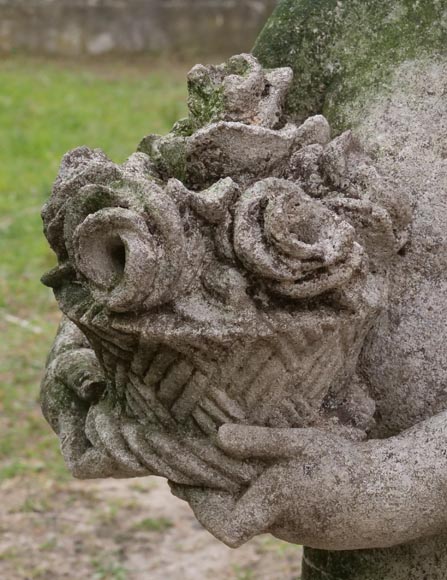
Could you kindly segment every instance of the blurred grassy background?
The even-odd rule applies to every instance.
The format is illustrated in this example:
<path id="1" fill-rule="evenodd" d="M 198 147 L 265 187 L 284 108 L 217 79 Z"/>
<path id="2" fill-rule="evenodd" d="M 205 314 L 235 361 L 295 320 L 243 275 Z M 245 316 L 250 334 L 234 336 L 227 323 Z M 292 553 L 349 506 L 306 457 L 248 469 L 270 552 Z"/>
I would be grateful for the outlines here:
<path id="1" fill-rule="evenodd" d="M 56 263 L 42 233 L 40 208 L 49 195 L 62 155 L 68 150 L 79 145 L 102 148 L 114 161 L 121 162 L 134 151 L 140 139 L 149 132 L 166 133 L 177 119 L 184 115 L 186 107 L 186 88 L 185 75 L 188 65 L 143 60 L 86 62 L 80 64 L 19 57 L 12 57 L 0 61 L 0 336 L 0 479 L 42 472 L 47 477 L 62 478 L 67 476 L 58 451 L 57 441 L 42 418 L 38 404 L 39 384 L 47 354 L 55 333 L 59 316 L 51 291 L 40 284 L 39 277 Z"/>

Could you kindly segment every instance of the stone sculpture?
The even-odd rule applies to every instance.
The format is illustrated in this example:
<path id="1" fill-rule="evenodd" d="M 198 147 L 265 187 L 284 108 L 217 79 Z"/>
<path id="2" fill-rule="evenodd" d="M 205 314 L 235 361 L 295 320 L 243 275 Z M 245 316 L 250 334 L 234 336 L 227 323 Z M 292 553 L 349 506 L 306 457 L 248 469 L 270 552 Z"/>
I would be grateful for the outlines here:
<path id="1" fill-rule="evenodd" d="M 445 484 L 447 473 L 445 398 L 442 393 L 446 305 L 442 297 L 445 273 L 445 171 L 445 161 L 433 168 L 438 182 L 418 201 L 421 173 L 416 166 L 422 124 L 413 123 L 419 138 L 402 131 L 408 120 L 386 126 L 376 104 L 375 130 L 389 150 L 372 158 L 350 130 L 332 138 L 328 121 L 319 113 L 295 125 L 293 112 L 285 107 L 292 80 L 291 68 L 264 69 L 252 55 L 240 55 L 217 67 L 194 66 L 188 77 L 190 117 L 177 123 L 168 137 L 148 136 L 125 164 L 116 166 L 102 152 L 81 147 L 65 156 L 52 195 L 43 212 L 46 235 L 58 258 L 58 266 L 43 278 L 53 288 L 64 317 L 50 357 L 41 390 L 44 414 L 58 435 L 66 462 L 75 477 L 128 477 L 155 474 L 168 478 L 174 493 L 188 501 L 201 522 L 219 539 L 234 547 L 263 531 L 314 548 L 305 551 L 305 579 L 388 580 L 445 578 Z M 404 133 L 409 147 L 396 158 L 392 149 Z M 362 140 L 374 154 L 367 131 Z M 436 99 L 443 85 L 434 87 Z"/>
<path id="2" fill-rule="evenodd" d="M 240 55 L 217 67 L 196 66 L 189 75 L 190 117 L 176 125 L 169 136 L 144 138 L 137 153 L 121 166 L 114 165 L 102 152 L 81 148 L 65 155 L 52 196 L 43 211 L 46 235 L 60 262 L 43 280 L 54 289 L 62 311 L 71 322 L 64 320 L 44 385 L 44 412 L 60 436 L 70 469 L 79 477 L 160 474 L 179 484 L 209 484 L 220 489 L 240 491 L 263 467 L 262 463 L 244 464 L 221 452 L 214 441 L 219 427 L 231 422 L 272 427 L 320 426 L 361 441 L 373 422 L 374 404 L 355 369 L 364 338 L 387 301 L 387 268 L 407 240 L 410 208 L 385 177 L 380 176 L 350 131 L 331 141 L 328 122 L 317 114 L 298 127 L 283 118 L 282 107 L 292 76 L 289 68 L 264 71 L 253 56 Z M 60 381 L 68 386 L 68 413 L 77 405 L 77 415 L 66 419 L 54 390 L 61 396 Z M 66 349 L 72 339 L 76 348 Z"/>

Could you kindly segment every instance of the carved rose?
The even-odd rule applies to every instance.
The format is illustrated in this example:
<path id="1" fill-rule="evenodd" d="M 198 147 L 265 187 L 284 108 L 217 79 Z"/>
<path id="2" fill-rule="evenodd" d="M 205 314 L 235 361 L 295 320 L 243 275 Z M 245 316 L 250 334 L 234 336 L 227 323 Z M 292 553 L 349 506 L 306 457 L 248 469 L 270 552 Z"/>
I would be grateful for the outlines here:
<path id="1" fill-rule="evenodd" d="M 112 190 L 101 186 L 90 185 L 83 188 L 76 201 L 78 218 L 73 224 L 66 221 L 65 236 L 69 246 L 69 254 L 77 272 L 85 278 L 95 298 L 113 311 L 127 311 L 158 304 L 171 297 L 171 288 L 179 280 L 185 256 L 185 242 L 183 238 L 183 227 L 176 205 L 154 184 L 144 192 L 144 202 L 140 206 L 136 198 L 132 208 L 119 207 L 119 198 Z M 95 207 L 95 211 L 91 211 L 99 196 L 104 200 L 104 207 Z M 86 210 L 83 216 L 79 213 L 80 205 Z M 114 203 L 116 207 L 110 207 L 107 202 Z"/>
<path id="2" fill-rule="evenodd" d="M 235 252 L 246 268 L 262 277 L 274 292 L 294 298 L 307 298 L 346 285 L 362 263 L 363 254 L 361 246 L 355 242 L 355 229 L 320 202 L 308 196 L 299 186 L 284 180 L 271 178 L 259 182 L 245 192 L 238 203 L 235 216 L 234 239 Z"/>
<path id="3" fill-rule="evenodd" d="M 182 221 L 177 204 L 154 180 L 141 178 L 146 173 L 147 157 L 141 153 L 133 156 L 122 166 L 115 165 L 104 156 L 105 161 L 94 152 L 83 148 L 70 154 L 77 171 L 65 181 L 61 179 L 53 202 L 45 210 L 48 237 L 60 257 L 60 266 L 44 278 L 46 283 L 56 288 L 63 273 L 70 269 L 89 291 L 94 300 L 115 312 L 143 310 L 170 300 L 177 293 L 181 293 L 192 277 L 191 256 L 197 249 L 195 244 L 196 234 L 185 237 L 185 230 L 189 227 L 187 215 Z M 71 159 L 67 159 L 63 169 L 69 173 Z M 95 181 L 98 166 L 103 170 Z"/>

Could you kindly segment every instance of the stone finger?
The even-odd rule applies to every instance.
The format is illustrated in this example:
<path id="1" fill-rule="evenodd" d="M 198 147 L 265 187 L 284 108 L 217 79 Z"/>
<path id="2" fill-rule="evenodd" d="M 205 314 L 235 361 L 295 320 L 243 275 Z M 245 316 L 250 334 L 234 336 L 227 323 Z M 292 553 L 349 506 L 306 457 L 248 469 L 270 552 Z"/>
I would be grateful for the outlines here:
<path id="1" fill-rule="evenodd" d="M 157 431 L 145 432 L 145 438 L 149 445 L 166 461 L 171 465 L 175 465 L 183 474 L 191 479 L 198 485 L 203 485 L 208 487 L 234 490 L 239 487 L 219 470 L 212 468 L 209 464 L 198 457 L 174 439 L 172 435 L 166 435 Z"/>
<path id="2" fill-rule="evenodd" d="M 289 428 L 279 429 L 263 427 L 227 424 L 220 427 L 218 434 L 218 442 L 221 448 L 229 454 L 240 458 L 259 457 L 257 458 L 273 459 L 295 457 L 305 452 L 320 433 L 319 431 L 311 429 L 293 429 Z"/>
<path id="3" fill-rule="evenodd" d="M 143 465 L 144 464 L 151 473 L 151 474 L 163 477 L 180 484 L 189 485 L 193 485 L 194 481 L 169 465 L 158 456 L 147 442 L 141 432 L 142 428 L 136 425 L 125 423 L 120 427 L 130 449 Z"/>
<path id="4" fill-rule="evenodd" d="M 130 473 L 137 475 L 147 475 L 147 470 L 135 457 L 127 445 L 120 431 L 119 424 L 115 422 L 113 418 L 106 413 L 101 411 L 100 407 L 93 407 L 95 428 L 99 439 L 107 451 L 116 462 L 120 466 Z"/>

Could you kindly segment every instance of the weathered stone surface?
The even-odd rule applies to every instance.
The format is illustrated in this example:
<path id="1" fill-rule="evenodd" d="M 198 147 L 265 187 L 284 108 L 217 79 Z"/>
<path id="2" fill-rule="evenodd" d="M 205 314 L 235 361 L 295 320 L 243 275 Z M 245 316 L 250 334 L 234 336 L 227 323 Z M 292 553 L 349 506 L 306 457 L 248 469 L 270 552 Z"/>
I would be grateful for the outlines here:
<path id="1" fill-rule="evenodd" d="M 219 449 L 216 437 L 219 426 L 230 422 L 277 427 L 318 426 L 339 432 L 354 440 L 364 439 L 373 422 L 374 406 L 360 377 L 351 381 L 363 341 L 387 300 L 387 270 L 405 241 L 410 214 L 404 201 L 397 205 L 389 179 L 379 174 L 349 131 L 331 142 L 328 121 L 317 115 L 298 127 L 284 120 L 281 107 L 292 75 L 289 69 L 263 71 L 253 57 L 241 54 L 220 67 L 195 67 L 189 77 L 191 116 L 181 124 L 191 129 L 179 137 L 177 125 L 170 136 L 145 138 L 140 150 L 120 167 L 110 162 L 102 152 L 81 148 L 65 155 L 52 196 L 43 211 L 46 235 L 60 262 L 43 280 L 53 287 L 62 310 L 71 322 L 63 321 L 59 342 L 65 351 L 54 350 L 43 389 L 44 411 L 61 438 L 67 462 L 77 477 L 158 473 L 179 484 L 204 484 L 226 490 L 240 490 L 263 466 L 259 461 L 241 463 Z M 164 145 L 184 152 L 182 184 L 177 166 L 170 163 L 181 154 L 166 155 Z M 62 337 L 82 332 L 97 356 L 87 349 L 82 335 L 68 348 Z M 74 368 L 72 382 L 64 369 Z M 101 368 L 103 376 L 90 385 Z"/>
<path id="2" fill-rule="evenodd" d="M 305 550 L 305 579 L 391 580 L 443 578 L 445 557 L 446 415 L 446 232 L 447 57 L 436 52 L 408 61 L 397 59 L 388 71 L 387 83 L 374 93 L 354 92 L 329 110 L 337 125 L 350 111 L 355 129 L 332 138 L 312 84 L 305 106 L 314 114 L 300 125 L 293 122 L 307 109 L 281 109 L 290 73 L 283 66 L 297 63 L 290 50 L 281 64 L 283 72 L 264 72 L 250 56 L 240 56 L 221 67 L 195 68 L 189 79 L 191 114 L 164 137 L 150 136 L 143 140 L 138 155 L 119 168 L 98 152 L 82 149 L 67 155 L 44 215 L 47 237 L 58 255 L 59 266 L 45 278 L 71 322 L 64 322 L 42 390 L 47 417 L 62 438 L 62 449 L 72 472 L 82 477 L 159 474 L 169 478 L 174 493 L 189 502 L 199 520 L 222 541 L 236 547 L 254 535 L 268 531 L 285 540 L 314 548 Z M 80 358 L 85 358 L 86 385 L 67 379 L 63 369 Z M 64 346 L 64 333 L 84 335 L 96 354 L 87 356 L 82 336 Z M 266 102 L 271 75 L 285 84 Z M 338 90 L 334 77 L 328 98 Z M 233 87 L 242 87 L 239 102 Z M 118 249 L 116 230 L 125 250 Z"/>

